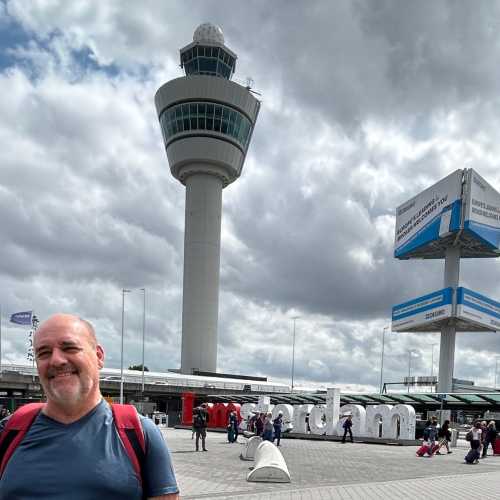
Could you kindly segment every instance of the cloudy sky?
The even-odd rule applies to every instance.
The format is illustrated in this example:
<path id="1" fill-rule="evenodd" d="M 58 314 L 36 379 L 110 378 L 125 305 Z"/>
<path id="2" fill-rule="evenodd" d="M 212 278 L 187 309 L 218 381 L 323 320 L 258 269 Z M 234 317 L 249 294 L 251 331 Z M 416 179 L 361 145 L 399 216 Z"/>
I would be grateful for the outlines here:
<path id="1" fill-rule="evenodd" d="M 229 48 L 238 54 L 236 82 L 251 77 L 262 96 L 262 107 L 241 178 L 223 191 L 223 202 L 218 367 L 223 372 L 265 375 L 276 381 L 290 381 L 293 316 L 297 316 L 295 377 L 301 387 L 339 386 L 345 390 L 366 391 L 378 389 L 382 331 L 390 322 L 391 306 L 442 287 L 443 261 L 396 261 L 393 257 L 395 207 L 456 169 L 471 167 L 500 190 L 500 37 L 500 3 L 493 1 L 272 1 L 202 1 L 32 1 L 0 0 L 0 168 L 2 353 L 4 363 L 26 363 L 27 330 L 8 323 L 10 313 L 33 308 L 41 319 L 59 311 L 75 313 L 92 321 L 107 352 L 107 367 L 120 367 L 121 288 L 134 289 L 125 299 L 125 364 L 140 363 L 143 301 L 141 287 L 147 290 L 146 366 L 159 371 L 179 367 L 183 261 L 184 187 L 170 175 L 153 101 L 155 90 L 166 81 L 181 75 L 178 49 L 189 43 L 196 27 L 206 20 L 221 25 Z M 408 349 L 415 349 L 411 374 L 430 375 L 432 343 L 437 373 L 439 334 L 386 334 L 385 381 L 400 381 L 408 372 Z M 492 384 L 500 340 L 497 333 L 458 334 L 455 375 L 482 384 Z M 461 264 L 461 284 L 500 300 L 500 262 L 489 259 Z"/>

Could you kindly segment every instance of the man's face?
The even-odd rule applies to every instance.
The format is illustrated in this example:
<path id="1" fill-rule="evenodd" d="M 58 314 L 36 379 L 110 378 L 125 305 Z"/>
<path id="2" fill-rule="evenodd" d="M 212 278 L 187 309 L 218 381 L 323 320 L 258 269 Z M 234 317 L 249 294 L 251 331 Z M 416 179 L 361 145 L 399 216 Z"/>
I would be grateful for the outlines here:
<path id="1" fill-rule="evenodd" d="M 103 367 L 104 353 L 101 346 L 97 345 L 93 337 L 84 323 L 69 315 L 57 315 L 46 321 L 36 333 L 34 341 L 34 352 L 41 384 L 49 401 L 51 400 L 61 405 L 69 406 L 83 402 L 94 395 L 99 391 L 99 370 Z"/>

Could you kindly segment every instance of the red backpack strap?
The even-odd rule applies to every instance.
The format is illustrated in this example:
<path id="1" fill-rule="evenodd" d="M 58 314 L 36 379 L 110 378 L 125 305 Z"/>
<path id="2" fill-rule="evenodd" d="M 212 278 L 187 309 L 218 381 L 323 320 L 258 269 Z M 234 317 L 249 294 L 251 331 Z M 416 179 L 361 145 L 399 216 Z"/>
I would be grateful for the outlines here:
<path id="1" fill-rule="evenodd" d="M 121 404 L 111 404 L 114 422 L 120 437 L 131 462 L 144 490 L 143 477 L 142 471 L 144 466 L 146 446 L 142 426 L 136 409 L 133 405 Z"/>
<path id="2" fill-rule="evenodd" d="M 8 462 L 14 452 L 25 436 L 34 421 L 44 406 L 44 403 L 29 403 L 16 410 L 8 419 L 0 436 L 0 477 L 1 477 Z"/>

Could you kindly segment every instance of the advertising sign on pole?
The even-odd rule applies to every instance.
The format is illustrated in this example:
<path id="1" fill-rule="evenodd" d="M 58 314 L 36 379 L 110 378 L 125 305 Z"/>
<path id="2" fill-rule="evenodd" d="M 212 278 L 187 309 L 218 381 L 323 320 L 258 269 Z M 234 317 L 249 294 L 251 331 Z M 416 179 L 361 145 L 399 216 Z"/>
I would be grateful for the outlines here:
<path id="1" fill-rule="evenodd" d="M 457 170 L 440 181 L 401 205 L 396 210 L 396 224 L 394 256 L 403 259 L 411 257 L 413 251 L 424 248 L 433 242 L 447 236 L 460 229 L 461 209 L 462 180 L 463 170 Z"/>
<path id="2" fill-rule="evenodd" d="M 468 322 L 474 323 L 484 327 L 491 331 L 496 331 L 500 330 L 500 303 L 478 293 L 463 287 L 457 287 L 457 317 Z"/>
<path id="3" fill-rule="evenodd" d="M 392 310 L 392 331 L 438 331 L 439 329 L 432 324 L 451 317 L 452 313 L 452 303 L 453 289 L 448 287 L 401 304 L 394 306 Z"/>
<path id="4" fill-rule="evenodd" d="M 467 186 L 465 202 L 464 229 L 474 237 L 479 239 L 488 246 L 496 250 L 500 248 L 500 194 L 477 173 L 472 169 L 468 169 L 467 176 Z"/>

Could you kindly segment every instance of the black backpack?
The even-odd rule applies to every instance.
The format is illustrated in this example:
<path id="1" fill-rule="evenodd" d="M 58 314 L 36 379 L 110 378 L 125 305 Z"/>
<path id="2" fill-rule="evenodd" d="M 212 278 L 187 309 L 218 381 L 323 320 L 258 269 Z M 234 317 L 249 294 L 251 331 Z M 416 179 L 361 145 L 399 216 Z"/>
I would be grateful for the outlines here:
<path id="1" fill-rule="evenodd" d="M 202 413 L 198 412 L 199 413 L 195 414 L 193 421 L 193 426 L 196 428 L 201 428 L 205 427 L 206 420 L 204 415 Z"/>

